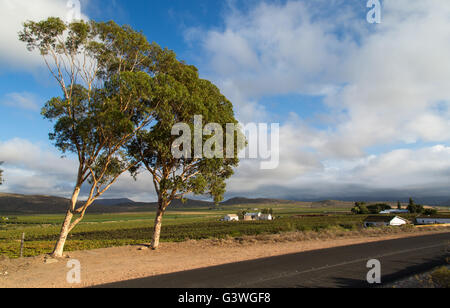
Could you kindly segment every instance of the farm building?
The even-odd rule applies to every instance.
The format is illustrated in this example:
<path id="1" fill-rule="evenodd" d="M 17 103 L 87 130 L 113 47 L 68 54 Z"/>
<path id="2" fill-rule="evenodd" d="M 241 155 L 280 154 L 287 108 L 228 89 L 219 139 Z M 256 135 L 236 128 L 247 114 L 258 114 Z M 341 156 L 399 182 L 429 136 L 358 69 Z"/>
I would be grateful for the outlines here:
<path id="1" fill-rule="evenodd" d="M 260 220 L 267 221 L 271 221 L 273 220 L 273 216 L 270 214 L 261 214 L 258 219 Z"/>
<path id="2" fill-rule="evenodd" d="M 386 210 L 379 213 L 380 214 L 405 214 L 409 213 L 409 210 L 392 209 L 390 210 Z"/>
<path id="3" fill-rule="evenodd" d="M 409 223 L 407 220 L 397 216 L 369 216 L 364 222 L 364 227 L 368 228 L 369 227 L 391 226 L 398 226 L 405 225 Z"/>
<path id="4" fill-rule="evenodd" d="M 253 213 L 249 213 L 244 216 L 244 221 L 259 221 L 257 220 L 264 221 L 270 221 L 274 220 L 274 218 L 272 214 Z"/>
<path id="5" fill-rule="evenodd" d="M 440 216 L 437 215 L 433 216 L 425 216 L 416 218 L 416 224 L 421 225 L 425 225 L 444 224 L 450 224 L 450 216 Z"/>
<path id="6" fill-rule="evenodd" d="M 234 214 L 229 214 L 224 217 L 224 221 L 239 221 L 239 219 L 238 215 Z"/>
<path id="7" fill-rule="evenodd" d="M 250 221 L 259 220 L 259 218 L 260 218 L 262 214 L 260 213 L 247 213 L 246 215 L 245 213 L 244 220 L 246 221 Z"/>

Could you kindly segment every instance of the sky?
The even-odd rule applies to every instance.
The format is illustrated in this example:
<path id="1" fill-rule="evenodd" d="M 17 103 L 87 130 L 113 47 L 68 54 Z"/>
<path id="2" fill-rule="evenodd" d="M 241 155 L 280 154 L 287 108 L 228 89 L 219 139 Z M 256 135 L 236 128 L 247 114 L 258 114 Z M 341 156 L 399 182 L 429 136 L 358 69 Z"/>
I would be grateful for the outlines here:
<path id="1" fill-rule="evenodd" d="M 227 198 L 236 196 L 278 198 L 301 200 L 324 199 L 396 199 L 440 197 L 450 199 L 450 2 L 446 0 L 383 0 L 381 10 L 381 23 L 370 24 L 366 18 L 369 9 L 366 0 L 301 0 L 293 1 L 204 0 L 130 1 L 82 0 L 80 8 L 83 18 L 101 21 L 113 20 L 143 31 L 149 40 L 175 51 L 178 58 L 198 67 L 201 77 L 213 81 L 234 105 L 237 117 L 241 123 L 280 123 L 280 162 L 277 169 L 261 171 L 258 160 L 244 159 L 228 183 Z M 47 100 L 61 93 L 38 54 L 29 53 L 17 37 L 22 22 L 56 16 L 64 18 L 70 12 L 66 0 L 0 0 L 0 159 L 6 182 L 0 188 L 0 192 L 71 196 L 77 164 L 69 157 L 62 158 L 47 137 L 53 126 L 40 115 L 40 110 Z M 127 174 L 103 197 L 108 198 L 126 197 L 138 201 L 151 201 L 155 199 L 151 178 L 143 173 L 136 182 Z"/>

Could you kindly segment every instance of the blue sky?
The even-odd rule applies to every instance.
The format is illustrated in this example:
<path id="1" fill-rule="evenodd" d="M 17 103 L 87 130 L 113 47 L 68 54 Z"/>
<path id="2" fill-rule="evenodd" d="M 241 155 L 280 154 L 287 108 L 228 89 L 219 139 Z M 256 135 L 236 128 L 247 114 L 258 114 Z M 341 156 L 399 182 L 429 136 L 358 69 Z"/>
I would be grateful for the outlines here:
<path id="1" fill-rule="evenodd" d="M 181 59 L 192 62 L 189 56 L 192 52 L 183 37 L 187 24 L 208 27 L 214 25 L 219 21 L 223 5 L 220 1 L 185 1 L 181 0 L 173 1 L 136 1 L 130 2 L 106 1 L 82 2 L 82 12 L 92 18 L 98 20 L 113 20 L 120 24 L 128 24 L 144 32 L 149 39 L 156 42 L 162 46 L 167 47 L 175 51 Z M 3 101 L 8 100 L 7 94 L 28 92 L 34 94 L 34 99 L 42 105 L 48 99 L 61 93 L 59 89 L 45 71 L 33 72 L 22 72 L 13 68 L 2 68 L 0 72 L 0 97 Z M 11 125 L 14 129 L 15 137 L 24 138 L 36 142 L 45 142 L 51 125 L 46 121 L 34 110 L 19 110 L 8 106 L 0 105 L 0 139 L 4 140 L 11 137 Z M 23 117 L 27 118 L 27 121 L 23 121 Z"/>
<path id="2" fill-rule="evenodd" d="M 131 2 L 100 0 L 98 1 L 81 2 L 82 12 L 91 18 L 97 20 L 113 20 L 119 24 L 129 24 L 135 29 L 143 31 L 150 41 L 154 41 L 164 47 L 174 50 L 179 58 L 199 67 L 204 77 L 208 77 L 209 69 L 198 59 L 203 56 L 198 53 L 200 46 L 196 43 L 186 39 L 186 32 L 193 28 L 210 29 L 224 29 L 224 17 L 227 11 L 238 8 L 244 11 L 248 10 L 251 2 L 256 3 L 258 1 L 235 1 L 231 2 L 206 0 L 135 1 Z M 0 74 L 0 97 L 4 102 L 12 99 L 8 95 L 12 93 L 30 93 L 37 106 L 41 106 L 45 101 L 54 96 L 60 94 L 59 88 L 45 70 L 41 70 L 30 73 L 13 68 L 3 67 Z M 0 139 L 5 140 L 11 137 L 11 126 L 14 126 L 15 137 L 27 139 L 31 141 L 45 143 L 52 125 L 42 118 L 35 109 L 17 109 L 10 106 L 0 105 Z M 294 93 L 283 95 L 271 95 L 254 98 L 270 112 L 274 112 L 273 122 L 281 122 L 293 111 L 312 121 L 316 115 L 326 108 L 323 104 L 321 95 L 306 95 Z"/>
<path id="3" fill-rule="evenodd" d="M 448 85 L 450 81 L 450 39 L 448 35 L 450 3 L 445 0 L 416 1 L 398 0 L 382 0 L 382 24 L 369 24 L 366 19 L 367 9 L 365 0 L 360 0 L 224 1 L 202 0 L 130 1 L 82 0 L 81 11 L 85 18 L 116 21 L 142 31 L 150 40 L 175 51 L 179 58 L 197 66 L 202 77 L 212 80 L 233 103 L 239 120 L 243 122 L 281 123 L 280 150 L 281 156 L 280 165 L 276 170 L 266 171 L 260 170 L 258 161 L 244 160 L 229 184 L 228 196 L 310 198 L 342 198 L 363 193 L 370 197 L 384 194 L 403 198 L 410 195 L 450 197 L 447 192 L 450 181 L 450 91 Z M 0 0 L 1 9 L 0 52 L 0 161 L 4 160 L 7 181 L 0 191 L 65 195 L 71 190 L 71 160 L 61 158 L 47 138 L 52 126 L 38 112 L 45 102 L 60 91 L 37 56 L 30 55 L 15 38 L 21 21 L 55 15 L 64 17 L 68 10 L 65 0 L 18 1 Z M 147 190 L 151 179 L 144 177 L 137 183 L 125 177 L 106 197 L 126 197 L 142 200 L 154 199 L 154 192 Z"/>

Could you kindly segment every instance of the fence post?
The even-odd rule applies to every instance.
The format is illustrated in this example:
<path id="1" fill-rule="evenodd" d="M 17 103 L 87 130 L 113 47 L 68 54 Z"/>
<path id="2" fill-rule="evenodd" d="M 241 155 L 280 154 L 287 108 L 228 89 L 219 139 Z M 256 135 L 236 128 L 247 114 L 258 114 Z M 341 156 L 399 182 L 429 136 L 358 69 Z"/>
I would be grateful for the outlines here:
<path id="1" fill-rule="evenodd" d="M 23 232 L 21 241 L 20 252 L 20 258 L 24 257 L 23 256 L 24 243 L 25 237 L 25 232 Z"/>

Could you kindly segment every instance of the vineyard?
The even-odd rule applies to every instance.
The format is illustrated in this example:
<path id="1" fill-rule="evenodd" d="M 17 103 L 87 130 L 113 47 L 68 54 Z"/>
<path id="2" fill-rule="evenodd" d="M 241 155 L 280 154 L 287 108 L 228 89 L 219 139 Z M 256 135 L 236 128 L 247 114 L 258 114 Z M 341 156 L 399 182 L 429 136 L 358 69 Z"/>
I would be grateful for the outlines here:
<path id="1" fill-rule="evenodd" d="M 275 234 L 297 231 L 311 231 L 320 233 L 330 229 L 345 231 L 359 230 L 366 215 L 351 215 L 342 210 L 331 214 L 327 212 L 317 212 L 313 213 L 308 209 L 280 208 L 276 209 L 278 217 L 275 221 L 227 222 L 220 221 L 224 214 L 236 210 L 232 208 L 227 210 L 215 211 L 200 209 L 191 209 L 187 211 L 175 211 L 167 213 L 164 220 L 161 238 L 162 242 L 178 242 L 188 240 L 235 238 L 248 235 Z M 81 224 L 69 235 L 66 250 L 70 251 L 112 247 L 117 246 L 147 244 L 152 239 L 154 213 L 129 213 L 127 214 L 95 214 L 87 215 L 85 222 Z M 51 252 L 59 231 L 62 215 L 34 215 L 26 216 L 10 217 L 0 225 L 0 255 L 4 255 L 14 258 L 19 256 L 20 248 L 20 240 L 23 232 L 26 233 L 24 255 L 26 257 L 39 255 Z"/>
<path id="2" fill-rule="evenodd" d="M 339 215 L 323 217 L 300 217 L 284 216 L 274 221 L 238 222 L 231 223 L 221 222 L 217 213 L 207 213 L 201 211 L 189 213 L 168 213 L 165 218 L 161 238 L 163 242 L 174 242 L 215 238 L 237 237 L 247 235 L 272 234 L 293 231 L 319 231 L 335 226 L 350 230 L 360 227 L 364 217 L 348 215 Z M 106 215 L 96 215 L 88 216 L 85 222 L 77 227 L 69 237 L 67 244 L 67 251 L 101 248 L 148 243 L 152 237 L 154 213 L 137 213 L 139 214 L 116 215 L 112 214 Z M 8 222 L 0 225 L 0 255 L 6 255 L 10 257 L 19 257 L 20 239 L 24 231 L 26 235 L 24 257 L 50 253 L 59 232 L 61 217 L 57 215 L 46 216 L 42 215 L 35 216 L 11 217 Z"/>

